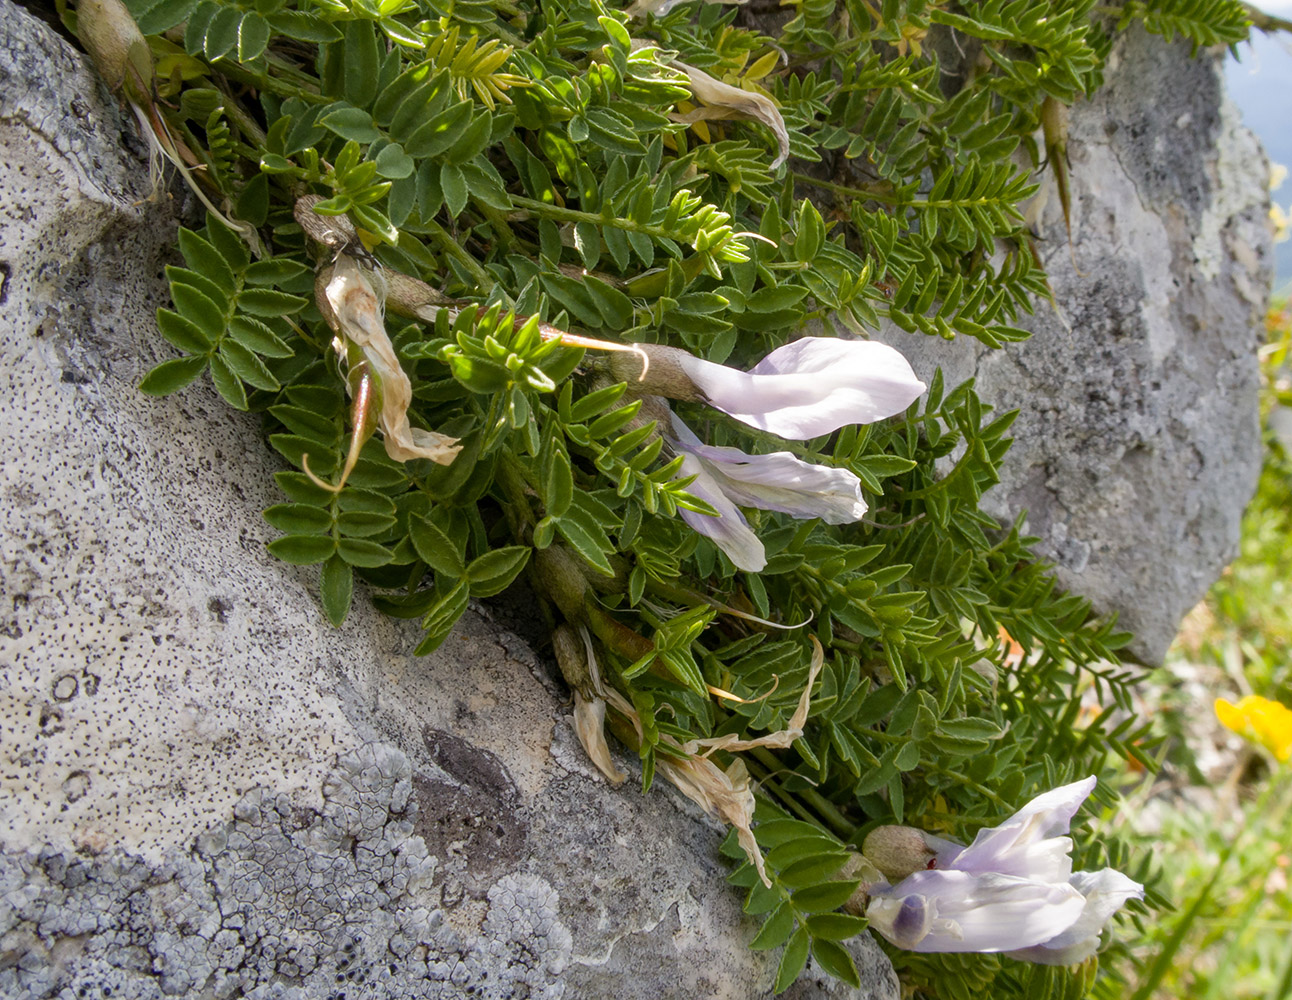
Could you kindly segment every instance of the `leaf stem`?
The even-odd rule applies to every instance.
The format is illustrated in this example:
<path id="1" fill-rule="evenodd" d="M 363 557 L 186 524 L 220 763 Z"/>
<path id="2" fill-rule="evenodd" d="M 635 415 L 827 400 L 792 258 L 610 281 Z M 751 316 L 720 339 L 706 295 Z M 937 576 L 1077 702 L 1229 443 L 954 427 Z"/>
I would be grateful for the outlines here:
<path id="1" fill-rule="evenodd" d="M 690 242 L 688 238 L 667 230 L 662 227 L 614 216 L 609 216 L 548 204 L 544 202 L 516 195 L 511 195 L 511 200 L 517 207 L 526 209 L 533 214 L 545 217 L 554 221 L 575 223 L 586 222 L 604 226 L 610 226 L 629 232 L 636 232 L 658 238 L 672 240 L 676 242 Z"/>
<path id="2" fill-rule="evenodd" d="M 436 221 L 427 219 L 423 227 L 444 252 L 458 261 L 476 281 L 479 288 L 485 292 L 492 290 L 495 284 L 494 280 L 477 260 L 470 254 Z"/>
<path id="3" fill-rule="evenodd" d="M 835 805 L 814 789 L 808 788 L 793 794 L 811 805 L 818 815 L 811 820 L 820 823 L 824 821 L 824 825 L 842 839 L 850 838 L 856 827 L 844 816 Z M 758 747 L 748 752 L 771 772 L 783 769 L 786 765 L 765 747 Z"/>
<path id="4" fill-rule="evenodd" d="M 254 72 L 239 64 L 221 60 L 215 71 L 233 81 L 254 87 L 284 97 L 294 97 L 313 104 L 330 104 L 332 99 L 275 77 L 268 74 Z"/>
<path id="5" fill-rule="evenodd" d="M 877 201 L 886 204 L 915 204 L 910 202 L 905 202 L 893 195 L 863 188 L 849 186 L 799 173 L 794 171 L 791 175 L 796 182 L 816 187 L 849 197 Z"/>

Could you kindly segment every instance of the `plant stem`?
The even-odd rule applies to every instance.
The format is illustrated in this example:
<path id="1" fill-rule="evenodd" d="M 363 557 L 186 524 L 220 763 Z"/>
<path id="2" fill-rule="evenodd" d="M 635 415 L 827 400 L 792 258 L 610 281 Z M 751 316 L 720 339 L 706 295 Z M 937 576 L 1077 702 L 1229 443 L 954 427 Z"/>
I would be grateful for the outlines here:
<path id="1" fill-rule="evenodd" d="M 809 788 L 793 794 L 811 805 L 818 815 L 815 817 L 805 816 L 808 820 L 828 826 L 836 835 L 845 840 L 852 835 L 855 825 L 847 820 L 834 804 L 813 789 Z M 784 769 L 784 763 L 765 747 L 759 747 L 747 752 L 760 762 L 770 773 Z"/>
<path id="2" fill-rule="evenodd" d="M 852 198 L 878 201 L 887 204 L 896 204 L 903 203 L 894 195 L 866 189 L 844 185 L 810 176 L 802 173 L 794 172 L 791 177 L 797 182 L 813 186 Z M 904 204 L 916 204 L 912 202 Z"/>
<path id="3" fill-rule="evenodd" d="M 978 793 L 1003 809 L 1009 809 L 1009 803 L 1005 802 L 999 795 L 984 786 L 960 773 L 952 771 L 924 761 L 920 765 L 922 769 L 941 776 L 948 777 Z"/>
<path id="4" fill-rule="evenodd" d="M 804 821 L 815 825 L 819 822 L 794 795 L 789 794 L 775 781 L 770 778 L 774 770 L 779 770 L 779 766 L 768 769 L 746 759 L 746 764 L 752 777 L 758 781 L 761 788 L 772 793 L 787 809 Z"/>
<path id="5" fill-rule="evenodd" d="M 543 202 L 516 195 L 511 195 L 511 200 L 517 207 L 526 209 L 533 214 L 545 217 L 554 221 L 575 223 L 587 222 L 602 226 L 610 226 L 629 232 L 636 232 L 659 238 L 689 243 L 687 239 L 662 227 L 613 216 L 604 216 L 599 214 L 547 204 Z"/>
<path id="6" fill-rule="evenodd" d="M 514 250 L 519 246 L 517 237 L 516 237 L 502 212 L 478 199 L 473 199 L 473 203 L 478 211 L 488 220 L 498 241 L 506 252 Z"/>
<path id="7" fill-rule="evenodd" d="M 223 108 L 224 112 L 244 136 L 257 146 L 264 146 L 267 139 L 266 134 L 255 119 L 243 109 L 236 99 L 222 89 L 226 99 Z M 258 150 L 249 149 L 245 152 L 239 150 L 240 154 L 250 161 L 255 162 L 259 160 L 260 154 Z"/>
<path id="8" fill-rule="evenodd" d="M 1247 14 L 1253 26 L 1262 31 L 1268 33 L 1279 31 L 1292 31 L 1292 21 L 1279 17 L 1270 15 L 1251 4 L 1243 4 Z"/>
<path id="9" fill-rule="evenodd" d="M 488 293 L 496 284 L 493 279 L 478 261 L 472 256 L 438 223 L 433 220 L 426 220 L 424 227 L 443 251 L 460 262 L 476 281 L 479 288 Z"/>
<path id="10" fill-rule="evenodd" d="M 265 73 L 252 72 L 239 64 L 223 60 L 216 69 L 217 72 L 231 80 L 285 97 L 295 97 L 308 103 L 319 104 L 331 104 L 331 98 L 309 91 Z"/>

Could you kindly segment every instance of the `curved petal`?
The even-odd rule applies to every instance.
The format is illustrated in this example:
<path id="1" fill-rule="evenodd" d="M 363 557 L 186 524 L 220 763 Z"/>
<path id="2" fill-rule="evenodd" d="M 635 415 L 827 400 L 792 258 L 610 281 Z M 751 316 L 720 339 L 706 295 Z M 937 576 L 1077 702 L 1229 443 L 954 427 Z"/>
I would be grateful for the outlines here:
<path id="1" fill-rule="evenodd" d="M 873 927 L 900 947 L 920 952 L 995 952 L 1032 947 L 1057 937 L 1080 918 L 1086 900 L 1076 888 L 1066 883 L 1052 884 L 1004 875 L 973 875 L 966 872 L 933 870 L 914 873 L 897 885 L 873 897 L 866 913 Z"/>
<path id="2" fill-rule="evenodd" d="M 871 341 L 856 341 L 831 338 L 804 338 L 775 350 L 747 373 L 692 357 L 681 359 L 682 368 L 713 406 L 750 425 L 790 439 L 804 440 L 825 434 L 848 424 L 873 422 L 902 411 L 926 389 L 904 357 L 890 346 Z"/>
<path id="3" fill-rule="evenodd" d="M 720 484 L 724 493 L 735 502 L 743 505 L 782 512 L 801 519 L 818 517 L 830 524 L 852 523 L 864 516 L 868 507 L 861 495 L 860 479 L 847 470 L 808 463 L 785 451 L 762 455 L 750 455 L 736 448 L 701 445 L 681 446 L 701 459 Z"/>
<path id="4" fill-rule="evenodd" d="M 1066 930 L 1040 945 L 1011 952 L 1012 957 L 1049 965 L 1069 965 L 1083 960 L 1096 952 L 1103 927 L 1129 899 L 1143 899 L 1143 886 L 1116 869 L 1106 868 L 1096 872 L 1075 872 L 1069 883 L 1085 897 L 1085 906 L 1079 918 Z"/>
<path id="5" fill-rule="evenodd" d="M 1071 840 L 1065 836 L 1049 837 L 1051 833 L 1066 832 L 1073 816 L 1095 786 L 1096 778 L 1092 776 L 1039 795 L 999 826 L 980 831 L 971 845 L 963 850 L 952 863 L 956 870 L 974 873 L 992 872 L 1051 882 L 1066 882 L 1071 874 Z"/>
<path id="6" fill-rule="evenodd" d="M 407 412 L 412 401 L 411 382 L 401 366 L 384 324 L 382 301 L 364 271 L 350 255 L 340 254 L 324 292 L 335 322 L 331 324 L 360 348 L 369 364 L 381 381 L 381 409 L 378 419 L 387 453 L 394 461 L 405 462 L 419 458 L 427 458 L 439 464 L 450 465 L 462 447 L 457 439 L 411 426 Z"/>
<path id="7" fill-rule="evenodd" d="M 959 856 L 965 849 L 965 845 L 959 842 L 938 837 L 926 832 L 924 836 L 925 841 L 930 850 L 935 853 L 934 866 L 939 869 L 958 868 L 955 862 Z"/>
<path id="8" fill-rule="evenodd" d="M 740 570 L 759 573 L 767 563 L 764 546 L 749 526 L 743 515 L 725 494 L 720 484 L 697 457 L 685 453 L 679 476 L 696 475 L 696 479 L 687 487 L 688 492 L 712 505 L 719 513 L 716 517 L 679 508 L 679 513 L 685 523 L 698 533 L 710 538 Z"/>

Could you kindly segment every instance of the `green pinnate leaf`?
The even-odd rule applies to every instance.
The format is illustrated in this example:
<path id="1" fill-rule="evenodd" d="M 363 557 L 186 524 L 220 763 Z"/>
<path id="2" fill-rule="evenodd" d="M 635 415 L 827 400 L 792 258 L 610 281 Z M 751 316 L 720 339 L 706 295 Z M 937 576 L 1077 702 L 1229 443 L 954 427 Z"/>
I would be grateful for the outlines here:
<path id="1" fill-rule="evenodd" d="M 394 554 L 390 549 L 376 542 L 366 539 L 342 537 L 336 542 L 337 554 L 350 565 L 368 568 L 380 567 L 392 561 Z"/>
<path id="2" fill-rule="evenodd" d="M 308 565 L 320 563 L 332 557 L 336 550 L 336 544 L 331 536 L 309 535 L 290 535 L 276 539 L 268 544 L 267 549 L 278 558 L 286 562 L 298 565 Z"/>
<path id="3" fill-rule="evenodd" d="M 860 979 L 854 961 L 848 951 L 835 941 L 826 939 L 813 939 L 812 944 L 812 955 L 825 971 L 836 978 L 854 987 L 860 987 Z"/>
<path id="4" fill-rule="evenodd" d="M 159 396 L 167 395 L 177 391 L 195 380 L 207 368 L 208 360 L 205 356 L 192 356 L 166 361 L 150 370 L 141 381 L 139 385 L 140 391 L 148 395 Z"/>
<path id="5" fill-rule="evenodd" d="M 242 289 L 237 298 L 237 308 L 254 316 L 274 318 L 296 313 L 306 305 L 306 300 L 299 296 L 275 290 L 262 288 Z"/>
<path id="6" fill-rule="evenodd" d="M 333 555 L 323 565 L 320 584 L 320 598 L 326 616 L 333 627 L 340 627 L 348 616 L 353 596 L 353 568 L 338 555 Z"/>
<path id="7" fill-rule="evenodd" d="M 217 359 L 226 362 L 232 371 L 242 380 L 253 387 L 269 391 L 275 391 L 280 388 L 280 384 L 258 356 L 231 338 L 226 338 L 221 345 Z"/>
<path id="8" fill-rule="evenodd" d="M 437 572 L 456 578 L 462 578 L 466 572 L 466 567 L 460 550 L 439 527 L 425 517 L 415 515 L 409 518 L 409 534 L 419 558 Z"/>
<path id="9" fill-rule="evenodd" d="M 808 918 L 807 925 L 810 934 L 815 941 L 821 939 L 835 941 L 845 940 L 855 936 L 865 929 L 869 923 L 865 918 L 843 913 L 819 913 Z"/>
<path id="10" fill-rule="evenodd" d="M 794 892 L 792 898 L 795 906 L 804 913 L 822 913 L 837 909 L 850 899 L 860 884 L 857 879 L 831 881 L 805 887 Z"/>
<path id="11" fill-rule="evenodd" d="M 787 899 L 773 910 L 749 946 L 753 950 L 766 950 L 778 947 L 787 941 L 796 928 L 796 920 L 793 908 Z"/>
<path id="12" fill-rule="evenodd" d="M 187 264 L 196 272 L 214 283 L 226 294 L 233 294 L 237 289 L 237 279 L 231 267 L 214 245 L 192 230 L 181 227 L 178 234 L 178 242 Z"/>
<path id="13" fill-rule="evenodd" d="M 464 578 L 438 597 L 422 621 L 422 626 L 427 634 L 415 651 L 415 655 L 426 655 L 438 648 L 447 637 L 458 620 L 467 609 L 469 597 L 469 584 Z"/>
<path id="14" fill-rule="evenodd" d="M 231 339 L 244 348 L 257 354 L 272 358 L 284 358 L 293 356 L 293 351 L 271 328 L 261 321 L 245 315 L 236 315 L 229 321 L 228 334 Z"/>
<path id="15" fill-rule="evenodd" d="M 800 927 L 790 938 L 786 946 L 777 970 L 774 988 L 776 993 L 784 992 L 795 981 L 806 965 L 809 948 L 809 939 L 806 927 Z"/>
<path id="16" fill-rule="evenodd" d="M 219 393 L 230 405 L 239 410 L 246 410 L 248 405 L 246 393 L 241 381 L 237 376 L 224 357 L 218 354 L 210 358 L 210 370 L 213 384 Z"/>
<path id="17" fill-rule="evenodd" d="M 331 531 L 333 520 L 332 515 L 326 510 L 320 507 L 304 503 L 291 503 L 271 507 L 264 511 L 263 515 L 266 521 L 279 530 L 287 534 L 326 534 Z"/>
<path id="18" fill-rule="evenodd" d="M 471 596 L 484 598 L 496 595 L 510 585 L 527 564 L 531 551 L 528 546 L 508 546 L 491 551 L 473 560 L 466 570 L 466 576 L 470 584 Z"/>
<path id="19" fill-rule="evenodd" d="M 157 317 L 159 331 L 166 340 L 178 349 L 191 354 L 206 354 L 214 344 L 206 331 L 190 320 L 170 310 L 158 308 Z"/>
<path id="20" fill-rule="evenodd" d="M 264 286 L 277 286 L 307 274 L 309 269 L 299 262 L 287 257 L 276 257 L 257 261 L 247 266 L 243 274 L 244 281 L 249 285 Z"/>

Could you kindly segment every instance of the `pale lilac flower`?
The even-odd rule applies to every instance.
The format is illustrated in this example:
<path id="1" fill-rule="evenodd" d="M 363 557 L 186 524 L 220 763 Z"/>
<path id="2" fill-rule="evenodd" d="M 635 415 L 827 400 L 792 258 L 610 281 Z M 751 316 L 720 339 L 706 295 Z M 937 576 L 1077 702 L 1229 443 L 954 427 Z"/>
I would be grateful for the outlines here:
<path id="1" fill-rule="evenodd" d="M 826 434 L 846 425 L 871 423 L 904 411 L 926 389 L 902 354 L 886 345 L 870 341 L 807 337 L 778 348 L 747 372 L 704 360 L 686 351 L 662 345 L 636 344 L 633 351 L 613 354 L 606 360 L 613 376 L 628 383 L 639 394 L 706 403 L 751 426 L 793 440 L 805 440 Z"/>
<path id="2" fill-rule="evenodd" d="M 1104 925 L 1128 899 L 1143 897 L 1143 887 L 1110 867 L 1096 872 L 1072 872 L 1071 841 L 1065 834 L 1073 815 L 1095 786 L 1096 778 L 1090 777 L 1039 796 L 1000 826 L 981 831 L 968 848 L 926 836 L 929 870 L 915 870 L 893 886 L 872 887 L 866 913 L 872 927 L 897 946 L 919 952 L 1005 952 L 1011 956 L 1045 964 L 1071 964 L 1094 954 Z"/>
<path id="3" fill-rule="evenodd" d="M 863 517 L 868 507 L 862 498 L 859 479 L 847 470 L 808 463 L 785 451 L 753 456 L 735 448 L 704 445 L 683 422 L 673 415 L 671 440 L 676 451 L 683 456 L 680 476 L 696 475 L 687 491 L 711 504 L 718 512 L 718 517 L 681 509 L 679 513 L 685 522 L 699 533 L 711 538 L 739 569 L 758 573 L 766 564 L 765 549 L 735 504 L 782 512 L 799 519 L 820 518 L 830 524 L 850 523 Z"/>
<path id="4" fill-rule="evenodd" d="M 909 363 L 896 349 L 873 341 L 810 337 L 795 341 L 770 353 L 747 373 L 685 354 L 678 362 L 708 404 L 749 425 L 791 440 L 806 440 L 828 433 L 846 425 L 871 423 L 905 410 L 927 388 L 915 375 Z"/>

